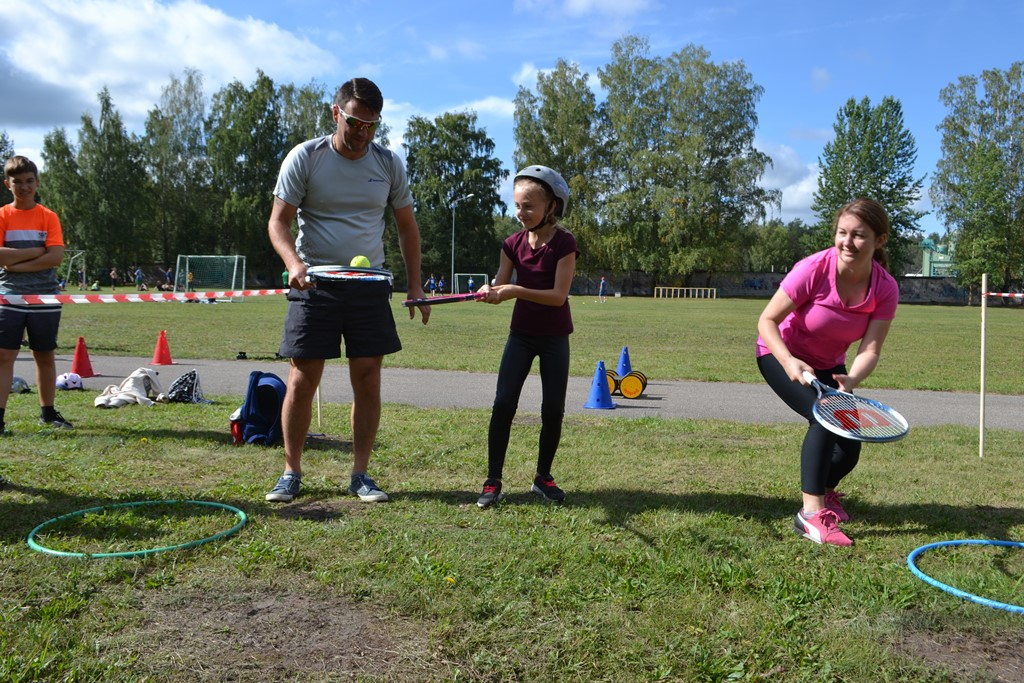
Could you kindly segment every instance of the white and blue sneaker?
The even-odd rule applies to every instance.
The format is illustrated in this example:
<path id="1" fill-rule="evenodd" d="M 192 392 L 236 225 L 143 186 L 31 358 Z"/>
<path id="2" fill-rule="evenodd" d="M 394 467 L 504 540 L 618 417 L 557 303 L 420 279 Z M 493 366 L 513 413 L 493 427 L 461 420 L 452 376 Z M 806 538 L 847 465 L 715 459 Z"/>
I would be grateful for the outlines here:
<path id="1" fill-rule="evenodd" d="M 280 502 L 290 502 L 298 495 L 301 487 L 301 475 L 293 472 L 287 472 L 280 477 L 272 490 L 266 494 L 265 498 L 267 501 Z"/>
<path id="2" fill-rule="evenodd" d="M 366 473 L 360 473 L 352 476 L 349 492 L 358 496 L 363 502 L 383 502 L 388 500 L 388 495 L 377 486 L 373 479 L 369 477 Z"/>

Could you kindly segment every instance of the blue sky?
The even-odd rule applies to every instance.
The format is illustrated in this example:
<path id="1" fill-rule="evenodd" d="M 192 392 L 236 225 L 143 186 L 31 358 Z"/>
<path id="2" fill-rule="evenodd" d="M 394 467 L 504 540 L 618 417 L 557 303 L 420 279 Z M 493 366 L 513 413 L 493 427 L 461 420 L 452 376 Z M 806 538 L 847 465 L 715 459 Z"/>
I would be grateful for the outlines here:
<path id="1" fill-rule="evenodd" d="M 16 151 L 38 159 L 44 133 L 64 126 L 75 142 L 82 113 L 97 114 L 96 94 L 106 85 L 129 130 L 142 133 L 146 112 L 154 107 L 170 77 L 192 66 L 203 72 L 207 96 L 234 79 L 250 85 L 260 68 L 278 83 L 320 82 L 331 92 L 341 82 L 357 74 L 375 79 L 386 97 L 384 116 L 392 127 L 392 142 L 399 142 L 409 115 L 436 116 L 446 111 L 476 110 L 479 124 L 495 142 L 501 163 L 512 171 L 513 100 L 519 86 L 533 87 L 537 73 L 551 68 L 562 57 L 591 75 L 598 98 L 597 70 L 609 62 L 611 44 L 628 32 L 649 38 L 652 54 L 666 56 L 692 43 L 705 47 L 715 62 L 742 60 L 764 94 L 758 106 L 757 146 L 772 157 L 775 165 L 762 184 L 783 190 L 781 219 L 815 220 L 809 209 L 816 186 L 817 163 L 841 106 L 850 98 L 894 96 L 902 102 L 906 125 L 919 146 L 916 176 L 927 176 L 921 209 L 931 209 L 926 191 L 941 151 L 937 127 L 946 113 L 938 98 L 940 89 L 964 76 L 1024 60 L 1024 3 L 1018 0 L 813 2 L 758 0 L 367 0 L 266 2 L 262 0 L 73 0 L 0 0 L 0 126 L 14 142 Z M 926 233 L 945 230 L 933 215 L 920 224 Z"/>

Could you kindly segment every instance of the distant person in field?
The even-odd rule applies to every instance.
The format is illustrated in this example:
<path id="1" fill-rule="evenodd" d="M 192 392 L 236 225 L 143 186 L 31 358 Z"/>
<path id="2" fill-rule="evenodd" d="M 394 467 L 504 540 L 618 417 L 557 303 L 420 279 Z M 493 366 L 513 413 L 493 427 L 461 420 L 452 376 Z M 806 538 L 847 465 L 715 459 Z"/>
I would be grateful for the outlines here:
<path id="1" fill-rule="evenodd" d="M 164 290 L 169 291 L 173 288 L 173 270 L 169 265 L 164 272 L 164 283 L 165 285 Z"/>
<path id="2" fill-rule="evenodd" d="M 437 281 L 433 273 L 429 277 L 425 283 L 425 289 L 429 292 L 431 297 L 435 296 L 437 289 Z"/>
<path id="3" fill-rule="evenodd" d="M 606 302 L 608 287 L 606 278 L 602 275 L 599 285 L 599 290 L 598 295 L 600 304 Z"/>
<path id="4" fill-rule="evenodd" d="M 445 284 L 446 286 L 445 280 L 443 276 L 438 279 L 437 286 L 439 295 L 443 295 L 445 290 Z"/>
<path id="5" fill-rule="evenodd" d="M 350 420 L 353 444 L 353 464 L 348 491 L 366 502 L 386 501 L 388 496 L 367 473 L 381 414 L 381 372 L 383 356 L 402 349 L 390 305 L 391 283 L 384 281 L 307 282 L 308 267 L 350 263 L 355 256 L 365 255 L 376 269 L 384 265 L 385 210 L 392 208 L 410 298 L 422 298 L 420 237 L 407 176 L 401 158 L 372 140 L 380 122 L 384 99 L 378 87 L 367 78 L 352 78 L 338 89 L 332 108 L 335 132 L 297 145 L 284 159 L 276 185 L 269 227 L 270 241 L 286 267 L 290 287 L 288 308 L 279 355 L 290 358 L 291 366 L 282 413 L 285 460 L 284 472 L 265 499 L 288 502 L 298 495 L 301 487 L 301 458 L 311 419 L 312 401 L 321 380 L 326 359 L 340 358 L 343 339 L 353 397 Z M 429 321 L 430 306 L 410 307 L 410 319 L 418 307 L 424 325 Z M 297 217 L 297 239 L 290 228 Z"/>
<path id="6" fill-rule="evenodd" d="M 813 373 L 825 385 L 851 392 L 874 371 L 897 309 L 899 293 L 895 279 L 888 273 L 885 246 L 890 234 L 890 220 L 884 208 L 873 199 L 859 198 L 841 207 L 834 220 L 834 246 L 800 260 L 786 276 L 758 320 L 757 365 L 768 384 L 785 403 L 809 422 L 801 451 L 801 483 L 803 507 L 795 516 L 795 532 L 817 543 L 847 546 L 853 543 L 838 526 L 849 519 L 837 489 L 842 479 L 854 469 L 859 458 L 862 443 L 832 434 L 818 423 L 811 412 L 818 393 L 802 378 L 805 371 Z M 857 340 L 861 341 L 848 371 L 845 364 L 848 348 Z"/>
<path id="7" fill-rule="evenodd" d="M 502 494 L 503 470 L 512 426 L 523 386 L 535 359 L 539 358 L 542 389 L 541 424 L 537 463 L 531 490 L 546 501 L 557 502 L 564 500 L 565 494 L 556 484 L 550 470 L 560 442 L 569 371 L 569 335 L 574 331 L 568 298 L 578 252 L 575 237 L 558 222 L 568 213 L 569 187 L 561 175 L 548 167 L 534 165 L 520 170 L 513 182 L 516 217 L 524 228 L 506 239 L 502 246 L 498 271 L 493 284 L 480 286 L 481 301 L 495 304 L 515 298 L 509 334 L 501 360 L 488 434 L 488 472 L 477 505 L 484 509 L 498 502 Z M 514 272 L 517 284 L 511 284 Z"/>
<path id="8" fill-rule="evenodd" d="M 79 290 L 85 290 L 86 279 L 84 270 L 80 267 L 77 271 L 77 284 Z"/>
<path id="9" fill-rule="evenodd" d="M 119 275 L 118 274 L 116 267 L 112 267 L 110 271 L 109 275 L 111 282 L 111 287 L 112 291 L 116 291 L 116 286 Z"/>
<path id="10" fill-rule="evenodd" d="M 475 283 L 474 279 L 471 275 L 470 277 L 469 275 L 467 283 L 468 291 L 470 293 L 474 293 L 475 289 L 474 290 Z"/>
<path id="11" fill-rule="evenodd" d="M 141 266 L 137 266 L 134 271 L 134 276 L 135 286 L 137 291 L 144 291 L 143 274 Z"/>
<path id="12" fill-rule="evenodd" d="M 12 202 L 0 207 L 0 294 L 25 295 L 52 295 L 60 293 L 56 270 L 65 255 L 60 221 L 56 213 L 36 202 L 36 196 L 40 184 L 36 163 L 21 155 L 9 158 L 4 165 L 4 184 L 14 197 Z M 35 364 L 40 410 L 39 424 L 47 427 L 70 430 L 74 426 L 54 408 L 56 381 L 55 353 L 62 310 L 61 304 L 16 305 L 3 303 L 0 307 L 0 437 L 6 432 L 5 415 L 16 362 L 23 340 L 26 336 Z"/>

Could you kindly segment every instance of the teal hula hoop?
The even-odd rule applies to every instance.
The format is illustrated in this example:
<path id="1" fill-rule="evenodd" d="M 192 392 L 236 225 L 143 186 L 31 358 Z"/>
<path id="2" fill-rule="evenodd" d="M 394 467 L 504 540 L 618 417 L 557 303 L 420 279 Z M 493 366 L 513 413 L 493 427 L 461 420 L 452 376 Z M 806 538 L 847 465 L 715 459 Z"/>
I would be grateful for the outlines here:
<path id="1" fill-rule="evenodd" d="M 929 584 L 955 596 L 986 606 L 1019 614 L 1024 614 L 1024 607 L 996 601 L 969 593 L 940 582 L 921 571 L 916 565 L 916 560 L 920 555 L 929 550 L 942 547 L 965 545 L 987 545 L 1017 548 L 1024 548 L 1024 543 L 1007 541 L 968 539 L 932 543 L 920 547 L 911 552 L 907 560 L 909 569 L 919 578 Z"/>
<path id="2" fill-rule="evenodd" d="M 230 536 L 240 530 L 247 523 L 247 515 L 241 510 L 229 505 L 215 502 L 195 500 L 157 500 L 121 503 L 99 506 L 68 513 L 44 522 L 33 529 L 29 534 L 27 540 L 29 547 L 36 551 L 57 556 L 80 558 L 123 558 L 138 557 L 161 552 L 191 548 Z M 43 546 L 35 540 L 35 536 L 46 527 L 66 519 L 83 516 L 89 513 L 120 508 L 173 504 L 198 505 L 226 510 L 234 514 L 238 521 L 229 529 L 207 537 L 180 544 L 134 551 L 96 553 L 70 552 L 57 550 Z"/>

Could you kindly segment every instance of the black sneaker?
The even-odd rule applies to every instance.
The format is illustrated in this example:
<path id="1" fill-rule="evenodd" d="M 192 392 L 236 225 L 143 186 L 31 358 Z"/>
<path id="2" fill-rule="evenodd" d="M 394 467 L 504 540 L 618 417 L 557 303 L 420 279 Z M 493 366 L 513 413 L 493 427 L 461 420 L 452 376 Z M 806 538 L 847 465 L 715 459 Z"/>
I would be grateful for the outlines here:
<path id="1" fill-rule="evenodd" d="M 39 425 L 56 429 L 62 429 L 67 430 L 74 429 L 73 425 L 62 416 L 59 412 L 55 412 L 50 418 L 39 417 Z"/>
<path id="2" fill-rule="evenodd" d="M 502 484 L 500 480 L 488 478 L 484 481 L 483 491 L 477 502 L 478 507 L 482 509 L 492 506 L 500 500 L 501 494 Z"/>
<path id="3" fill-rule="evenodd" d="M 542 476 L 536 476 L 533 482 L 532 491 L 546 500 L 552 502 L 562 502 L 565 498 L 565 493 L 556 484 L 551 475 Z"/>

